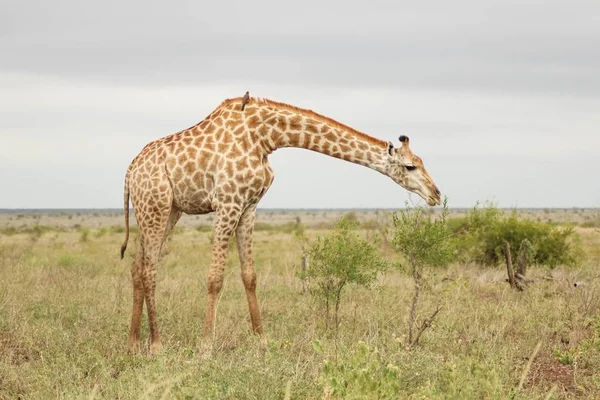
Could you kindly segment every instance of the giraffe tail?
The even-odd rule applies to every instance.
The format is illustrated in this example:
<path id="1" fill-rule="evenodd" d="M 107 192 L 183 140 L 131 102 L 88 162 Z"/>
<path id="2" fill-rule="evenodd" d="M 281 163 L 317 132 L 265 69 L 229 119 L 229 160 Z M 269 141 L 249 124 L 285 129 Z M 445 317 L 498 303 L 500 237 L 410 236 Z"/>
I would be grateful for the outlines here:
<path id="1" fill-rule="evenodd" d="M 125 229 L 125 239 L 121 247 L 121 259 L 123 259 L 127 247 L 129 236 L 129 201 L 130 197 L 128 177 L 127 176 L 125 181 L 124 196 L 124 207 Z"/>

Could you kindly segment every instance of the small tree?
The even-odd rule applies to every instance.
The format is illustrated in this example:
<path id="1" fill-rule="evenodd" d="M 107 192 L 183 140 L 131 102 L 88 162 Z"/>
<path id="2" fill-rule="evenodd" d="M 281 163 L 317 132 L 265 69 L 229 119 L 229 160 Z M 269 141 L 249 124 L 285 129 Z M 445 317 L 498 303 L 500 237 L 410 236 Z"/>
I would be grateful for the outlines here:
<path id="1" fill-rule="evenodd" d="M 445 266 L 451 261 L 452 253 L 448 239 L 449 235 L 446 225 L 446 218 L 448 214 L 447 200 L 445 198 L 441 215 L 434 217 L 423 207 L 409 208 L 407 204 L 405 209 L 393 216 L 394 233 L 393 244 L 396 250 L 404 255 L 409 267 L 414 283 L 414 292 L 409 313 L 407 349 L 417 344 L 423 331 L 430 326 L 432 321 L 441 309 L 439 305 L 431 315 L 423 320 L 417 329 L 416 325 L 421 287 L 423 280 L 423 269 L 424 265 L 437 266 Z"/>
<path id="2" fill-rule="evenodd" d="M 360 237 L 355 230 L 359 222 L 343 217 L 337 224 L 333 233 L 327 236 L 318 238 L 307 250 L 310 263 L 300 276 L 311 281 L 310 292 L 317 297 L 324 301 L 326 312 L 326 327 L 330 319 L 330 307 L 334 306 L 334 320 L 336 331 L 339 324 L 339 311 L 342 291 L 347 284 L 356 284 L 369 288 L 375 281 L 378 273 L 386 268 L 386 263 L 382 258 L 374 244 Z"/>

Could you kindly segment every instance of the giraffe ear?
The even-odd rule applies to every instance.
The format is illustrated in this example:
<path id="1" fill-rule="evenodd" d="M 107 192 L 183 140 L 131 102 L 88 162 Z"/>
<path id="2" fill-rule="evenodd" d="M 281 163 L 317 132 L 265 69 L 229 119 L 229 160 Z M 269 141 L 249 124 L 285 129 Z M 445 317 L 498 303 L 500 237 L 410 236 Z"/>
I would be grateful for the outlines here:
<path id="1" fill-rule="evenodd" d="M 393 155 L 394 147 L 392 142 L 390 141 L 388 141 L 388 146 L 387 151 L 388 149 L 388 153 L 391 157 Z"/>

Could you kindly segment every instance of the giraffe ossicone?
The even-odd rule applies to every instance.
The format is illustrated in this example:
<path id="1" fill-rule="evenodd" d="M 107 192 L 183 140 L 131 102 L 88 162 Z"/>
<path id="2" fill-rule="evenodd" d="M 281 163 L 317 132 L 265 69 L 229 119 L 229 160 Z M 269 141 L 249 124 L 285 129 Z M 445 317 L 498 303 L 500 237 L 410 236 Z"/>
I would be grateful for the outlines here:
<path id="1" fill-rule="evenodd" d="M 402 187 L 419 195 L 431 206 L 441 204 L 441 195 L 420 158 L 411 151 L 408 138 L 404 135 L 400 137 L 401 146 L 397 148 L 385 141 L 375 138 L 315 112 L 275 101 L 244 96 L 224 101 L 201 122 L 185 130 L 153 141 L 146 145 L 130 164 L 125 175 L 124 207 L 126 232 L 120 255 L 123 259 L 129 235 L 129 202 L 131 198 L 139 229 L 139 244 L 132 267 L 133 305 L 129 338 L 130 348 L 139 349 L 141 320 L 144 302 L 147 309 L 150 332 L 150 349 L 152 353 L 159 351 L 162 345 L 157 324 L 155 296 L 157 264 L 161 246 L 183 213 L 190 214 L 216 213 L 213 231 L 212 257 L 207 279 L 208 297 L 204 326 L 204 336 L 211 336 L 214 330 L 216 300 L 223 284 L 225 265 L 230 238 L 236 234 L 241 266 L 241 274 L 247 297 L 253 332 L 263 336 L 263 327 L 256 294 L 256 278 L 252 240 L 257 204 L 271 186 L 274 177 L 267 155 L 280 148 L 289 147 L 304 148 L 367 167 L 388 176 Z"/>

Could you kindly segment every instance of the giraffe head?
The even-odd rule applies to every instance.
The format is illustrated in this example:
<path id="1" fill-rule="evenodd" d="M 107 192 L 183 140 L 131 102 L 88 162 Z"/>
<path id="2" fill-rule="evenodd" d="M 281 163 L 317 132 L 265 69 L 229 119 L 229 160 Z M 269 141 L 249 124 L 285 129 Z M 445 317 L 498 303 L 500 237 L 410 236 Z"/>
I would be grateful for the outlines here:
<path id="1" fill-rule="evenodd" d="M 395 148 L 391 142 L 388 143 L 388 156 L 386 173 L 390 178 L 410 192 L 416 193 L 428 203 L 428 205 L 433 206 L 441 204 L 441 194 L 430 175 L 428 174 L 420 157 L 414 154 L 409 147 L 409 137 L 402 135 L 399 139 L 402 144 L 401 148 Z"/>

